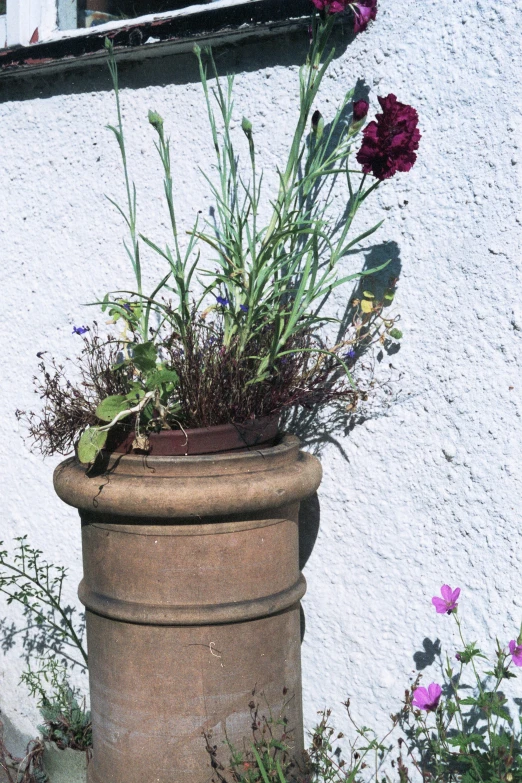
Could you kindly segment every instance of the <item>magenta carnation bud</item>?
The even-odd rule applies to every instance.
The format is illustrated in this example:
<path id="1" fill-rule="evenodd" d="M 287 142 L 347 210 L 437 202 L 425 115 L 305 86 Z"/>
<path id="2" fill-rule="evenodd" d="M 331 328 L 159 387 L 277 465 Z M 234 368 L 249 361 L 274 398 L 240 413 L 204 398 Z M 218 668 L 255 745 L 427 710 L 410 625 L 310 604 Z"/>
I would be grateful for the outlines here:
<path id="1" fill-rule="evenodd" d="M 365 119 L 367 115 L 369 108 L 369 103 L 364 100 L 358 100 L 353 103 L 353 123 L 358 123 Z"/>
<path id="2" fill-rule="evenodd" d="M 377 97 L 383 111 L 376 115 L 376 121 L 372 121 L 364 128 L 362 145 L 357 154 L 357 161 L 362 165 L 362 169 L 365 174 L 371 174 L 381 181 L 392 177 L 397 171 L 406 172 L 411 169 L 417 158 L 415 152 L 418 148 L 421 135 L 417 127 L 418 115 L 414 107 L 398 102 L 395 95 L 391 94 L 385 97 Z"/>
<path id="3" fill-rule="evenodd" d="M 436 596 L 432 598 L 432 604 L 435 606 L 437 613 L 444 613 L 451 614 L 458 608 L 458 600 L 461 591 L 459 587 L 454 590 L 453 591 L 449 585 L 442 585 L 441 590 L 442 598 Z"/>
<path id="4" fill-rule="evenodd" d="M 511 640 L 509 643 L 509 648 L 513 663 L 518 667 L 522 667 L 522 644 L 517 644 L 517 640 Z"/>
<path id="5" fill-rule="evenodd" d="M 324 11 L 329 14 L 334 14 L 343 12 L 351 5 L 349 0 L 311 0 L 316 8 L 321 11 Z"/>
<path id="6" fill-rule="evenodd" d="M 435 711 L 437 708 L 441 697 L 442 691 L 441 686 L 435 683 L 431 683 L 428 688 L 420 687 L 414 690 L 413 694 L 412 705 L 422 710 L 429 711 Z"/>
<path id="7" fill-rule="evenodd" d="M 377 12 L 377 0 L 358 0 L 358 2 L 352 3 L 350 5 L 354 14 L 354 31 L 356 34 L 365 30 L 371 20 L 375 20 Z"/>

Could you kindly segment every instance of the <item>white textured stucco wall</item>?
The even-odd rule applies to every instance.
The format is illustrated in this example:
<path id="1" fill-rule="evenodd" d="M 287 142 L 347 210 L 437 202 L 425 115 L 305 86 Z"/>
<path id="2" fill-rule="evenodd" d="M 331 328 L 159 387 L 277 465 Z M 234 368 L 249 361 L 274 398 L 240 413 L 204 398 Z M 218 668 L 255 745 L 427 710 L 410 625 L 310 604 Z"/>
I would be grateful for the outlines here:
<path id="1" fill-rule="evenodd" d="M 444 581 L 463 587 L 461 604 L 472 639 L 513 638 L 522 618 L 522 573 L 519 561 L 522 440 L 520 354 L 522 343 L 521 201 L 522 81 L 520 69 L 521 1 L 382 0 L 378 21 L 339 53 L 318 104 L 326 117 L 346 88 L 362 78 L 371 89 L 372 111 L 378 94 L 392 93 L 418 108 L 423 136 L 417 164 L 409 175 L 399 175 L 374 198 L 364 220 L 387 218 L 375 242 L 397 242 L 402 266 L 397 298 L 405 339 L 393 363 L 402 373 L 399 400 L 386 414 L 363 423 L 322 450 L 321 530 L 305 571 L 309 587 L 304 603 L 307 629 L 303 647 L 305 711 L 308 726 L 321 706 L 336 705 L 349 694 L 355 714 L 368 724 L 386 725 L 386 717 L 398 704 L 424 638 L 445 638 L 450 619 L 436 615 L 429 601 Z M 80 531 L 76 512 L 60 503 L 53 493 L 51 478 L 55 462 L 27 453 L 13 411 L 34 404 L 30 381 L 38 350 L 72 354 L 79 345 L 70 327 L 93 317 L 81 304 L 131 280 L 120 241 L 123 229 L 102 194 L 120 195 L 123 189 L 115 146 L 104 126 L 115 117 L 106 71 L 98 69 L 26 81 L 11 80 L 0 87 L 1 299 L 1 540 L 24 533 L 52 559 L 71 567 L 70 595 L 80 577 Z M 124 67 L 121 78 L 131 166 L 137 181 L 142 229 L 153 237 L 166 230 L 160 176 L 146 116 L 150 107 L 163 114 L 174 138 L 173 157 L 177 173 L 180 218 L 191 222 L 196 210 L 208 210 L 209 198 L 197 168 L 208 161 L 211 149 L 193 57 L 177 56 Z M 283 159 L 295 115 L 298 66 L 307 43 L 298 35 L 238 46 L 219 52 L 219 68 L 237 71 L 236 115 L 251 118 L 267 170 Z M 0 710 L 25 735 L 34 733 L 35 714 L 17 686 L 21 665 L 17 649 L 0 656 Z M 355 271 L 362 258 L 349 261 Z"/>

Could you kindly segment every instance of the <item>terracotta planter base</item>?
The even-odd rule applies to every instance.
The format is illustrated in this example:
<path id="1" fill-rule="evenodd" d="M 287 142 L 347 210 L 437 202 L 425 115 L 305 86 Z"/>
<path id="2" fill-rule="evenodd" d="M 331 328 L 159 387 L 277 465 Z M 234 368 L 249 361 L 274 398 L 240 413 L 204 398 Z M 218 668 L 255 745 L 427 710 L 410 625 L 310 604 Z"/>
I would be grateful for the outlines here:
<path id="1" fill-rule="evenodd" d="M 226 735 L 237 748 L 249 747 L 251 743 L 249 702 L 254 698 L 261 704 L 260 713 L 266 712 L 269 704 L 274 716 L 285 714 L 294 733 L 295 748 L 298 752 L 303 750 L 302 717 L 300 691 L 300 629 L 299 606 L 284 612 L 247 623 L 150 629 L 146 626 L 123 624 L 115 630 L 112 621 L 89 613 L 89 642 L 100 647 L 90 673 L 94 723 L 105 728 L 96 736 L 94 764 L 89 765 L 89 783 L 131 783 L 158 782 L 209 783 L 212 771 L 203 733 L 210 731 L 222 762 L 227 764 L 231 755 L 225 744 Z M 148 759 L 151 776 L 145 779 L 142 763 L 136 764 L 136 759 Z M 262 692 L 252 695 L 257 682 L 263 684 Z M 118 657 L 118 667 L 110 666 L 116 653 Z"/>
<path id="2" fill-rule="evenodd" d="M 84 575 L 78 594 L 86 607 L 94 755 L 89 766 L 89 783 L 209 783 L 212 771 L 203 733 L 210 731 L 225 764 L 229 758 L 225 737 L 237 748 L 249 747 L 252 739 L 249 703 L 254 691 L 262 709 L 286 716 L 297 756 L 303 747 L 300 654 L 300 600 L 306 587 L 298 565 L 298 514 L 300 500 L 316 491 L 322 474 L 317 459 L 300 451 L 297 437 L 285 436 L 277 446 L 225 454 L 181 457 L 110 455 L 107 474 L 92 478 L 74 458 L 64 462 L 55 470 L 55 488 L 62 499 L 81 510 Z"/>

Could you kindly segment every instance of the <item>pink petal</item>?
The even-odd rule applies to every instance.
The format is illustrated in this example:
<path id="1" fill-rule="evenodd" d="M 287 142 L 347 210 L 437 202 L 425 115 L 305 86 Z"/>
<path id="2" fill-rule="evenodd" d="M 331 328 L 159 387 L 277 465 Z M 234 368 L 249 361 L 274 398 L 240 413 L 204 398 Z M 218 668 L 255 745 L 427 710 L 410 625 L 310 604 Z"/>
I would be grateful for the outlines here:
<path id="1" fill-rule="evenodd" d="M 448 585 L 442 585 L 441 589 L 440 590 L 442 596 L 446 602 L 451 602 L 452 598 L 452 590 L 450 586 Z"/>
<path id="2" fill-rule="evenodd" d="M 451 601 L 456 603 L 460 595 L 461 591 L 461 589 L 460 588 L 456 588 L 453 592 Z"/>
<path id="3" fill-rule="evenodd" d="M 436 683 L 432 683 L 428 686 L 428 690 L 429 698 L 431 703 L 435 702 L 441 696 L 442 690 L 440 685 Z"/>
<path id="4" fill-rule="evenodd" d="M 432 598 L 432 604 L 435 606 L 437 613 L 446 613 L 448 610 L 447 603 L 442 599 L 436 596 Z"/>
<path id="5" fill-rule="evenodd" d="M 419 707 L 420 709 L 424 709 L 429 698 L 426 688 L 422 687 L 418 687 L 414 692 L 412 701 L 413 705 Z"/>

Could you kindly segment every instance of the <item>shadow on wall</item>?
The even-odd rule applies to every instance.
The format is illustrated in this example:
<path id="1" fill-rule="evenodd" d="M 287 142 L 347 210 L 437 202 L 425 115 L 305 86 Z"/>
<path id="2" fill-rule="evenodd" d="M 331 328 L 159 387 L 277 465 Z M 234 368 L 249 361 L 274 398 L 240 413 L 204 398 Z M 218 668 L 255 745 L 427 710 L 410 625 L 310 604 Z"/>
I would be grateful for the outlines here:
<path id="1" fill-rule="evenodd" d="M 421 671 L 430 666 L 435 662 L 435 660 L 441 656 L 441 643 L 439 639 L 433 641 L 426 637 L 425 637 L 422 643 L 423 649 L 414 653 L 413 658 L 417 671 Z"/>
<path id="2" fill-rule="evenodd" d="M 315 545 L 319 530 L 320 524 L 320 504 L 317 492 L 301 501 L 298 520 L 299 526 L 299 569 L 302 571 L 310 557 Z M 305 634 L 306 626 L 305 614 L 301 605 L 300 609 L 301 631 L 301 640 L 302 642 Z"/>
<path id="3" fill-rule="evenodd" d="M 6 747 L 12 755 L 19 757 L 24 757 L 27 746 L 30 740 L 34 738 L 19 731 L 8 717 L 0 710 L 0 724 L 3 725 L 3 740 Z M 2 771 L 0 767 L 0 781 L 2 781 L 1 773 Z"/>
<path id="4" fill-rule="evenodd" d="M 342 446 L 342 440 L 358 425 L 375 415 L 382 415 L 378 408 L 373 415 L 370 406 L 362 414 L 359 410 L 351 411 L 339 403 L 325 410 L 320 408 L 300 408 L 292 411 L 284 417 L 283 427 L 298 436 L 304 446 L 315 454 L 320 455 L 327 444 L 334 445 L 345 460 L 349 463 L 349 458 Z M 390 288 L 397 289 L 401 271 L 400 249 L 396 242 L 392 241 L 373 246 L 365 252 L 363 265 L 361 271 L 366 271 L 389 262 L 385 268 L 379 272 L 359 279 L 346 300 L 347 304 L 340 321 L 335 341 L 342 342 L 356 314 L 355 300 L 361 299 L 363 291 L 370 289 L 377 299 L 381 299 L 385 291 Z M 384 364 L 385 360 L 400 350 L 400 343 L 392 343 L 390 346 L 382 345 L 377 352 L 372 346 L 366 352 L 369 361 L 367 366 Z M 355 250 L 347 255 L 358 255 L 361 251 Z"/>
<path id="5" fill-rule="evenodd" d="M 303 65 L 308 51 L 309 35 L 306 29 L 290 33 L 281 33 L 252 41 L 239 41 L 212 47 L 218 71 L 221 76 L 231 73 L 239 74 L 259 71 L 276 67 L 294 68 Z M 48 74 L 45 70 L 25 76 L 13 75 L 0 81 L 0 102 L 45 99 L 61 95 L 103 92 L 111 91 L 112 87 L 107 65 L 85 63 L 67 71 Z M 191 53 L 171 53 L 137 60 L 118 62 L 120 85 L 122 89 L 140 89 L 157 86 L 199 84 L 199 72 L 196 57 Z M 338 28 L 332 39 L 339 58 L 355 38 L 348 21 Z"/>

